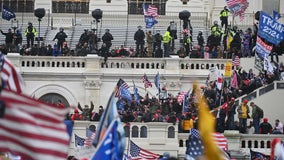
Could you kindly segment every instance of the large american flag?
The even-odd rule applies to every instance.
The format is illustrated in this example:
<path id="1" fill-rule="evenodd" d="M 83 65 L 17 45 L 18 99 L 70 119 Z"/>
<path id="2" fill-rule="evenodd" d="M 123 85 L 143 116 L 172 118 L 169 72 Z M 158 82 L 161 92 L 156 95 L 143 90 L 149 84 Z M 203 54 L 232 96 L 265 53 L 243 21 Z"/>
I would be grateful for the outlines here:
<path id="1" fill-rule="evenodd" d="M 148 79 L 146 75 L 147 74 L 144 74 L 141 79 L 142 79 L 143 84 L 144 82 L 144 87 L 147 88 L 152 87 L 152 84 Z"/>
<path id="2" fill-rule="evenodd" d="M 22 93 L 25 87 L 25 85 L 23 79 L 19 73 L 17 72 L 15 68 L 12 64 L 5 56 L 5 55 L 0 52 L 0 69 L 1 79 L 3 84 L 2 85 L 6 88 L 10 90 L 14 91 L 18 93 Z"/>
<path id="3" fill-rule="evenodd" d="M 86 137 L 84 142 L 84 146 L 91 146 L 93 141 L 95 138 L 95 132 L 92 131 L 88 128 L 86 128 Z"/>
<path id="4" fill-rule="evenodd" d="M 156 7 L 152 5 L 146 4 L 144 2 L 143 7 L 144 16 L 158 17 L 158 11 L 157 7 Z"/>
<path id="5" fill-rule="evenodd" d="M 127 89 L 130 87 L 128 85 L 124 80 L 120 79 L 119 80 L 117 83 L 117 86 L 115 94 L 115 97 L 120 97 L 121 95 L 121 89 L 123 88 Z"/>
<path id="6" fill-rule="evenodd" d="M 160 155 L 158 154 L 156 154 L 141 148 L 134 143 L 134 142 L 130 140 L 130 156 L 132 160 L 146 160 L 144 159 L 151 160 L 156 160 L 158 159 Z"/>
<path id="7" fill-rule="evenodd" d="M 0 100 L 5 103 L 5 112 L 4 116 L 0 121 L 0 152 L 9 152 L 13 154 L 21 156 L 21 157 L 33 160 L 49 160 L 53 159 L 60 160 L 65 160 L 67 156 L 69 145 L 69 136 L 67 132 L 66 125 L 63 123 L 65 115 L 69 112 L 69 109 L 58 108 L 54 105 L 50 105 L 43 103 L 31 98 L 6 89 L 3 89 L 1 93 Z"/>

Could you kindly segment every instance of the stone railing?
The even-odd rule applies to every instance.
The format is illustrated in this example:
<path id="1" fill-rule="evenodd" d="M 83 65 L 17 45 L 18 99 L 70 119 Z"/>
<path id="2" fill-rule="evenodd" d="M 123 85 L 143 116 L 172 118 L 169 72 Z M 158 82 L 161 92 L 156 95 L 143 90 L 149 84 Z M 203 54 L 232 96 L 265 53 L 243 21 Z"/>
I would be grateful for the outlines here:
<path id="1" fill-rule="evenodd" d="M 188 141 L 189 133 L 178 133 L 178 126 L 170 123 L 161 123 L 157 122 L 147 123 L 137 123 L 131 122 L 129 126 L 124 126 L 127 141 L 126 145 L 128 147 L 129 138 L 142 148 L 149 150 L 155 153 L 162 154 L 165 152 L 169 152 L 172 156 L 176 156 L 180 159 L 184 158 Z M 284 141 L 284 135 L 279 135 L 245 134 L 241 134 L 237 131 L 225 131 L 224 135 L 226 136 L 228 144 L 228 149 L 232 156 L 237 157 L 242 157 L 236 159 L 247 159 L 250 154 L 249 150 L 258 151 L 269 155 L 271 146 L 270 147 L 271 141 L 275 138 L 280 138 Z M 70 145 L 69 154 L 74 154 L 74 140 L 73 136 L 76 134 L 81 137 L 85 138 L 86 132 L 86 128 L 97 128 L 99 122 L 81 121 L 75 121 L 73 129 L 73 133 L 72 138 Z M 126 146 L 126 152 L 128 148 Z"/>
<path id="2" fill-rule="evenodd" d="M 53 69 L 57 72 L 63 71 L 72 72 L 72 71 L 77 72 L 80 70 L 84 72 L 93 71 L 91 72 L 112 73 L 116 73 L 118 72 L 124 74 L 124 71 L 127 75 L 130 70 L 137 70 L 141 71 L 146 70 L 151 73 L 156 74 L 157 70 L 162 73 L 169 74 L 180 74 L 178 73 L 187 74 L 207 76 L 208 74 L 208 70 L 212 67 L 217 66 L 221 72 L 225 70 L 224 69 L 227 59 L 216 59 L 204 60 L 204 59 L 172 58 L 114 58 L 112 57 L 108 59 L 107 63 L 104 63 L 103 57 L 100 57 L 96 55 L 89 55 L 85 57 L 60 57 L 38 56 L 21 56 L 16 53 L 8 53 L 8 59 L 22 72 L 29 72 L 34 71 L 39 72 L 52 71 L 49 69 Z M 135 74 L 135 72 L 132 73 Z"/>

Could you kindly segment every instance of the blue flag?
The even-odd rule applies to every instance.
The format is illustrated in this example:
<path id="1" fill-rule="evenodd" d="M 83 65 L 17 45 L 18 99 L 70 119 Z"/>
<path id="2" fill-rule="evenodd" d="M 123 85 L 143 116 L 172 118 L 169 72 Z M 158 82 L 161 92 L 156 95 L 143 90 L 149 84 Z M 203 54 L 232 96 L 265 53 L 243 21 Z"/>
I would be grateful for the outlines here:
<path id="1" fill-rule="evenodd" d="M 159 92 L 160 92 L 160 84 L 159 83 L 160 79 L 159 72 L 155 75 L 155 80 L 154 81 L 155 85 Z"/>
<path id="2" fill-rule="evenodd" d="M 153 17 L 149 16 L 145 16 L 146 29 L 147 28 L 151 28 L 156 24 L 159 22 Z"/>
<path id="3" fill-rule="evenodd" d="M 115 119 L 118 123 L 115 131 L 119 135 L 116 140 L 118 142 L 115 144 L 119 146 L 119 153 L 122 159 L 123 154 L 125 146 L 125 134 L 124 129 L 119 118 L 118 119 L 119 115 L 117 109 L 117 105 L 115 97 L 115 93 L 113 92 L 110 97 L 106 108 L 101 118 L 98 126 L 96 132 L 95 138 L 93 142 L 93 144 L 95 147 L 103 145 L 104 141 L 104 137 L 107 137 L 109 132 L 107 131 L 112 127 L 111 124 Z"/>
<path id="4" fill-rule="evenodd" d="M 258 36 L 259 36 L 265 39 L 269 42 L 275 45 L 277 45 L 282 41 L 284 40 L 284 25 L 276 21 L 276 20 L 266 13 L 262 11 L 261 10 L 260 15 L 259 25 Z"/>
<path id="5" fill-rule="evenodd" d="M 281 15 L 279 14 L 280 13 L 274 10 L 273 11 L 273 17 L 276 21 L 277 20 L 281 18 Z"/>
<path id="6" fill-rule="evenodd" d="M 92 160 L 121 160 L 123 157 L 123 151 L 121 155 L 120 151 L 119 140 L 119 136 L 117 132 L 118 127 L 118 123 L 117 119 L 114 119 L 107 130 L 102 141 L 98 147 L 96 151 L 96 152 L 91 159 Z"/>
<path id="7" fill-rule="evenodd" d="M 191 91 L 191 90 L 187 92 L 184 96 L 184 100 L 183 103 L 184 101 L 183 106 L 183 111 L 184 113 L 189 111 L 189 104 L 188 97 Z"/>
<path id="8" fill-rule="evenodd" d="M 14 18 L 16 18 L 16 16 L 14 12 L 5 5 L 3 5 L 2 12 L 2 18 L 9 21 L 10 20 Z"/>
<path id="9" fill-rule="evenodd" d="M 129 104 L 130 104 L 132 100 L 132 96 L 130 92 L 129 92 L 127 88 L 121 88 L 121 98 L 125 99 L 128 103 Z"/>
<path id="10" fill-rule="evenodd" d="M 83 147 L 84 145 L 85 139 L 80 137 L 76 134 L 74 134 L 74 139 L 75 137 L 74 141 L 75 139 L 74 143 L 75 147 Z"/>
<path id="11" fill-rule="evenodd" d="M 141 103 L 140 102 L 140 97 L 138 91 L 138 89 L 135 85 L 133 81 L 133 87 L 134 99 L 137 104 Z"/>

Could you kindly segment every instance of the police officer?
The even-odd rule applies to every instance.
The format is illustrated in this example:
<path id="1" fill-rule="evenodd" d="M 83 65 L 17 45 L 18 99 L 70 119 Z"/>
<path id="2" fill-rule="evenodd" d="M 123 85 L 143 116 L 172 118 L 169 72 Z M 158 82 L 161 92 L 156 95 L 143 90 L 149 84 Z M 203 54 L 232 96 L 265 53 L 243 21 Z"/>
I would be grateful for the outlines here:
<path id="1" fill-rule="evenodd" d="M 145 35 L 144 31 L 143 31 L 141 26 L 138 26 L 138 30 L 135 32 L 134 39 L 136 42 L 136 55 L 140 56 L 141 58 L 143 55 L 143 53 L 145 41 Z"/>
<path id="2" fill-rule="evenodd" d="M 174 51 L 175 45 L 175 39 L 177 39 L 177 26 L 175 22 L 173 21 L 171 21 L 169 27 L 168 25 L 167 31 L 171 32 L 170 33 L 170 35 L 172 38 L 170 45 L 170 50 L 173 51 Z"/>
<path id="3" fill-rule="evenodd" d="M 55 36 L 53 40 L 53 42 L 56 38 L 58 40 L 57 43 L 58 48 L 62 51 L 63 44 L 66 40 L 67 36 L 68 37 L 66 33 L 65 33 L 63 28 L 61 26 L 59 30 L 59 31 Z"/>
<path id="4" fill-rule="evenodd" d="M 114 39 L 113 38 L 112 34 L 111 34 L 109 29 L 107 29 L 106 28 L 105 33 L 102 37 L 103 44 L 104 42 L 106 45 L 107 50 L 109 51 L 110 47 L 112 46 L 112 42 L 110 42 Z"/>
<path id="5" fill-rule="evenodd" d="M 169 57 L 169 49 L 170 43 L 172 39 L 171 35 L 170 37 L 170 32 L 168 31 L 166 31 L 163 36 L 164 50 L 164 57 Z"/>
<path id="6" fill-rule="evenodd" d="M 225 31 L 227 29 L 228 23 L 228 15 L 230 11 L 227 9 L 227 6 L 224 6 L 224 8 L 220 13 L 220 14 L 221 25 L 222 29 L 225 24 Z"/>
<path id="7" fill-rule="evenodd" d="M 35 27 L 33 26 L 31 22 L 30 23 L 29 21 L 28 26 L 25 31 L 25 35 L 27 39 L 27 48 L 29 48 L 34 45 L 34 38 L 37 34 Z"/>

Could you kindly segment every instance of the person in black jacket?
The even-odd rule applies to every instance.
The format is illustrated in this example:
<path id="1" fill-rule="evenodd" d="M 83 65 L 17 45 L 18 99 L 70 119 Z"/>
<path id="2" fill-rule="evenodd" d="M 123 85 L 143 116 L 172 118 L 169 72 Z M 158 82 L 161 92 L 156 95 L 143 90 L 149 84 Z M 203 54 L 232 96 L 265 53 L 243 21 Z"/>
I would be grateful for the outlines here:
<path id="1" fill-rule="evenodd" d="M 173 21 L 171 21 L 169 27 L 168 25 L 167 31 L 171 32 L 170 33 L 171 38 L 172 37 L 170 45 L 170 49 L 172 52 L 175 48 L 175 39 L 177 39 L 177 24 Z"/>
<path id="2" fill-rule="evenodd" d="M 134 39 L 136 42 L 136 56 L 143 57 L 143 54 L 145 41 L 144 38 L 145 40 L 145 35 L 144 31 L 143 31 L 141 26 L 138 26 L 138 30 L 135 32 Z"/>
<path id="3" fill-rule="evenodd" d="M 62 52 L 63 44 L 66 40 L 67 36 L 68 37 L 66 33 L 65 33 L 63 28 L 61 26 L 59 30 L 59 31 L 55 36 L 53 40 L 53 42 L 56 38 L 58 40 L 57 43 L 57 45 Z"/>
<path id="4" fill-rule="evenodd" d="M 13 39 L 15 34 L 11 31 L 13 30 L 9 28 L 7 33 L 5 33 L 1 30 L 0 29 L 1 34 L 5 36 L 6 37 L 5 40 L 6 47 L 8 52 L 12 51 L 13 47 Z"/>
<path id="5" fill-rule="evenodd" d="M 107 50 L 109 51 L 110 47 L 112 46 L 112 42 L 110 42 L 114 39 L 113 38 L 112 34 L 111 34 L 109 29 L 107 29 L 106 28 L 105 33 L 102 37 L 103 44 L 104 42 L 106 45 Z"/>

